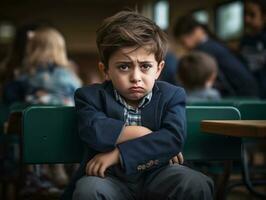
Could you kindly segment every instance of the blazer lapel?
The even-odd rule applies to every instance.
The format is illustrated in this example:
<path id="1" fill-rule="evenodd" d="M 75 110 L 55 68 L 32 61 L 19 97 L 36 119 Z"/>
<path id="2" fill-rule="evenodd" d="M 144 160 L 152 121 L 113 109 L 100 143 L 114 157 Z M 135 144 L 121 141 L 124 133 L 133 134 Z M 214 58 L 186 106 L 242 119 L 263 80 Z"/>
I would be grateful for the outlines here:
<path id="1" fill-rule="evenodd" d="M 142 125 L 152 130 L 153 131 L 158 130 L 160 126 L 160 118 L 161 118 L 160 114 L 162 109 L 158 108 L 160 107 L 159 103 L 160 101 L 161 93 L 156 83 L 154 86 L 152 99 L 151 99 L 150 103 L 145 106 L 142 110 L 141 115 L 142 115 L 141 119 L 142 121 Z"/>
<path id="2" fill-rule="evenodd" d="M 112 118 L 117 119 L 124 121 L 124 110 L 123 106 L 116 101 L 113 89 L 112 83 L 111 82 L 107 82 L 105 83 L 106 85 L 105 90 L 102 90 L 102 95 L 103 95 L 105 100 L 104 105 L 105 103 L 105 108 L 107 116 Z"/>

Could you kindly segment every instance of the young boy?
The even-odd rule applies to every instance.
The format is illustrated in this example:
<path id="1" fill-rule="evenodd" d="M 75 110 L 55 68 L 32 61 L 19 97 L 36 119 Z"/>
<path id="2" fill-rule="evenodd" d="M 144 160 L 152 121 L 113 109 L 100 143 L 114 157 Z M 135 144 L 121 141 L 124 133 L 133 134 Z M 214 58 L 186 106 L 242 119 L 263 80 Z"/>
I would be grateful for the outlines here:
<path id="1" fill-rule="evenodd" d="M 105 83 L 90 86 L 79 89 L 75 95 L 79 133 L 82 140 L 86 145 L 87 150 L 76 178 L 77 182 L 72 184 L 73 200 L 80 200 L 111 199 L 115 200 L 152 199 L 212 199 L 213 193 L 213 185 L 211 179 L 200 173 L 192 170 L 184 166 L 172 163 L 182 163 L 183 159 L 180 153 L 184 144 L 186 123 L 185 110 L 185 95 L 184 90 L 166 83 L 156 81 L 164 65 L 163 59 L 167 46 L 166 37 L 159 27 L 150 20 L 134 12 L 123 11 L 105 20 L 97 32 L 97 44 L 100 56 L 99 68 L 104 72 L 107 80 Z M 66 193 L 71 194 L 71 187 Z"/>
<path id="2" fill-rule="evenodd" d="M 217 89 L 212 88 L 217 76 L 217 66 L 216 62 L 212 57 L 205 53 L 195 51 L 188 54 L 181 58 L 178 67 L 177 74 L 177 78 L 182 86 L 185 88 L 187 95 L 187 101 L 197 101 L 216 100 L 220 100 L 220 94 Z"/>

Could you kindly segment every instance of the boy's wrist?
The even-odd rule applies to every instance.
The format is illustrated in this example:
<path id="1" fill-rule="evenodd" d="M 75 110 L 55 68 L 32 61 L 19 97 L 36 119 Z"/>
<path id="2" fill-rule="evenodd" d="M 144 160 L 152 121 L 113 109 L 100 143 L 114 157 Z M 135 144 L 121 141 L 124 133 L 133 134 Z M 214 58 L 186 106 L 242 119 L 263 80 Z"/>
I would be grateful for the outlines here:
<path id="1" fill-rule="evenodd" d="M 116 147 L 113 151 L 115 163 L 120 163 L 120 153 L 118 148 Z"/>

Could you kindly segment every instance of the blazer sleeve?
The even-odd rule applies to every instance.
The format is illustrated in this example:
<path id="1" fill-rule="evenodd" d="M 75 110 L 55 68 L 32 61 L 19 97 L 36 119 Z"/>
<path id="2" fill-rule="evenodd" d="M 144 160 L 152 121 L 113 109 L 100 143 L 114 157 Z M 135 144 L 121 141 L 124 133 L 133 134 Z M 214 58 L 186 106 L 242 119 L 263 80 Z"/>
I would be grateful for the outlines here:
<path id="1" fill-rule="evenodd" d="M 185 91 L 179 87 L 173 96 L 168 103 L 162 120 L 162 124 L 160 129 L 142 137 L 122 143 L 118 145 L 122 159 L 124 169 L 126 174 L 129 174 L 147 170 L 164 165 L 169 162 L 169 159 L 181 152 L 183 146 L 185 141 L 186 135 L 186 125 L 185 102 Z"/>
<path id="2" fill-rule="evenodd" d="M 97 151 L 102 152 L 106 152 L 112 150 L 116 147 L 116 142 L 124 126 L 124 122 L 122 121 L 107 117 L 105 113 L 102 111 L 102 107 L 100 104 L 100 100 L 95 96 L 99 96 L 94 93 L 89 91 L 90 90 L 85 90 L 81 88 L 76 91 L 75 96 L 75 104 L 77 113 L 78 121 L 78 129 L 79 135 L 82 141 L 91 148 Z"/>

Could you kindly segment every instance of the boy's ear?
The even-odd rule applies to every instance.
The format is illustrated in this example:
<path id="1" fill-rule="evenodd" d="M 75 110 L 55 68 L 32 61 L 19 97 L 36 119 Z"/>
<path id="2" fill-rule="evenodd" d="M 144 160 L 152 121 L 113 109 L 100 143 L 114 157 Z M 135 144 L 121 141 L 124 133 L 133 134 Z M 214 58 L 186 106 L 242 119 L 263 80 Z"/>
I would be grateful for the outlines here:
<path id="1" fill-rule="evenodd" d="M 165 62 L 163 59 L 158 65 L 157 71 L 156 74 L 156 79 L 158 79 L 164 67 L 165 63 Z"/>
<path id="2" fill-rule="evenodd" d="M 103 75 L 105 79 L 105 80 L 109 80 L 108 70 L 107 69 L 103 63 L 101 62 L 99 62 L 98 65 L 99 70 Z"/>

